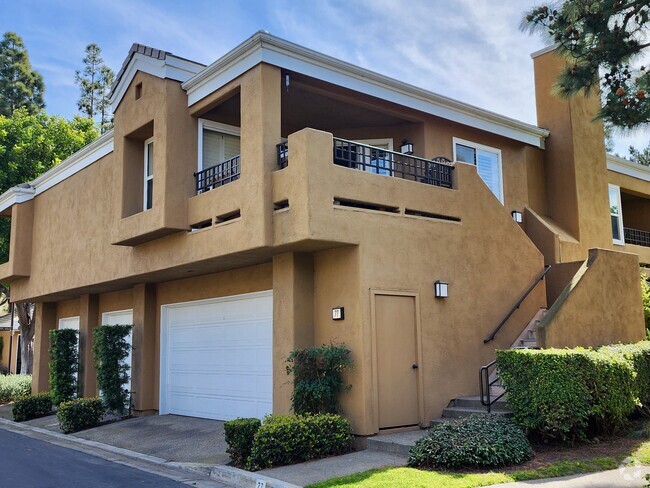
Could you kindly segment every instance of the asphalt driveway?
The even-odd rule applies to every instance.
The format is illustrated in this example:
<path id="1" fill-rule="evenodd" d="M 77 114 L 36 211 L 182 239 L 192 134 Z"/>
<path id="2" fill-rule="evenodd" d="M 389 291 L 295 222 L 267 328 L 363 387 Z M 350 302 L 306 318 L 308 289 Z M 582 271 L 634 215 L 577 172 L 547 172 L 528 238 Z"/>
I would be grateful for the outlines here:
<path id="1" fill-rule="evenodd" d="M 231 461 L 226 450 L 223 422 L 219 421 L 172 415 L 158 415 L 130 419 L 117 422 L 73 434 L 78 437 L 118 447 L 161 458 L 169 461 L 193 463 L 218 464 L 226 464 Z"/>

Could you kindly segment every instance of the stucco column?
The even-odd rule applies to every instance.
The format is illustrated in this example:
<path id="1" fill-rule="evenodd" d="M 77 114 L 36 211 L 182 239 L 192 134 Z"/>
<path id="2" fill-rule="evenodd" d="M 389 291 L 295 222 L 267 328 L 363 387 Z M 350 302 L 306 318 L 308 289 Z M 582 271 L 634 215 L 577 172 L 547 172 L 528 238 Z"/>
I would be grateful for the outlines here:
<path id="1" fill-rule="evenodd" d="M 156 323 L 156 290 L 154 284 L 140 284 L 133 287 L 133 319 L 134 325 L 132 337 L 133 348 L 131 377 L 133 396 L 133 408 L 135 414 L 150 414 L 157 410 L 158 403 L 155 394 L 155 384 L 158 380 L 156 376 Z"/>
<path id="2" fill-rule="evenodd" d="M 80 307 L 79 311 L 80 319 L 79 352 L 79 373 L 80 391 L 83 397 L 92 397 L 97 395 L 97 383 L 96 372 L 92 350 L 93 340 L 93 330 L 98 325 L 99 319 L 99 304 L 98 295 L 89 295 L 88 294 L 80 296 Z"/>
<path id="3" fill-rule="evenodd" d="M 313 259 L 311 255 L 295 253 L 286 253 L 273 257 L 273 291 L 274 295 L 273 356 L 274 360 L 273 369 L 273 413 L 288 413 L 291 408 L 292 379 L 286 375 L 285 360 L 293 349 L 312 346 L 314 342 L 314 313 L 313 296 L 314 292 L 313 275 Z"/>
<path id="4" fill-rule="evenodd" d="M 272 212 L 273 208 L 271 174 L 277 168 L 276 145 L 281 142 L 281 71 L 276 67 L 262 64 L 252 69 L 242 80 L 241 89 L 241 168 L 242 180 L 249 181 L 251 194 L 259 197 L 246 199 L 242 209 L 243 215 L 259 215 L 263 220 L 263 224 L 259 225 L 258 245 L 267 246 L 272 244 Z"/>
<path id="5" fill-rule="evenodd" d="M 32 392 L 33 394 L 49 390 L 49 331 L 56 328 L 56 303 L 51 302 L 35 303 L 34 320 L 34 348 L 33 363 Z"/>

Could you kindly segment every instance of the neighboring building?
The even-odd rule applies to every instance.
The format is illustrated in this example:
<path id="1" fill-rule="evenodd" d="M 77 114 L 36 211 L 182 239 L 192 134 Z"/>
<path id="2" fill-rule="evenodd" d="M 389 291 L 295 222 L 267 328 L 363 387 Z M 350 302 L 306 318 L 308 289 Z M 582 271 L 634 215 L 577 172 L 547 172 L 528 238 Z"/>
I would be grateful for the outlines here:
<path id="1" fill-rule="evenodd" d="M 358 435 L 401 426 L 426 425 L 456 396 L 478 394 L 478 368 L 494 359 L 494 350 L 518 344 L 552 346 L 637 341 L 644 337 L 637 253 L 646 264 L 644 240 L 650 230 L 642 199 L 650 198 L 650 179 L 646 170 L 611 160 L 608 172 L 601 123 L 592 121 L 599 105 L 595 99 L 557 100 L 549 92 L 562 63 L 549 49 L 534 55 L 539 128 L 422 90 L 259 32 L 208 67 L 153 49 L 135 44 L 117 77 L 112 96 L 116 128 L 26 186 L 12 189 L 0 197 L 0 212 L 12 218 L 10 261 L 0 267 L 0 279 L 11 281 L 13 300 L 37 302 L 33 391 L 47 390 L 47 332 L 55 327 L 80 329 L 80 384 L 84 396 L 97 394 L 90 335 L 97 324 L 134 323 L 131 387 L 136 413 L 171 413 L 221 419 L 289 411 L 291 387 L 283 359 L 295 348 L 331 342 L 347 344 L 356 363 L 349 377 L 353 389 L 343 396 L 343 408 Z M 623 248 L 628 218 L 641 237 Z M 619 207 L 610 207 L 608 184 L 621 187 Z M 545 264 L 553 265 L 542 281 Z"/>
<path id="2" fill-rule="evenodd" d="M 6 313 L 0 317 L 0 339 L 2 345 L 0 355 L 0 371 L 10 373 L 20 373 L 20 330 L 18 317 L 14 315 L 12 324 L 12 313 Z"/>

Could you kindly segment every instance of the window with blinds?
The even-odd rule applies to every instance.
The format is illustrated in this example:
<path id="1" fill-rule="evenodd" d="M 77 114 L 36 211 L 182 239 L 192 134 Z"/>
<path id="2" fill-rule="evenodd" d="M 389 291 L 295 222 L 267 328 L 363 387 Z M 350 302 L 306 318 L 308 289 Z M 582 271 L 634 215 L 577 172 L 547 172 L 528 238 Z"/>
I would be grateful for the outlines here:
<path id="1" fill-rule="evenodd" d="M 206 169 L 228 160 L 240 154 L 240 137 L 229 134 L 222 133 L 215 130 L 204 127 L 202 133 L 202 152 L 201 169 Z"/>
<path id="2" fill-rule="evenodd" d="M 455 138 L 454 145 L 455 160 L 471 164 L 477 166 L 477 172 L 481 178 L 499 200 L 503 203 L 503 189 L 501 169 L 501 152 L 500 150 L 464 141 L 458 142 Z"/>

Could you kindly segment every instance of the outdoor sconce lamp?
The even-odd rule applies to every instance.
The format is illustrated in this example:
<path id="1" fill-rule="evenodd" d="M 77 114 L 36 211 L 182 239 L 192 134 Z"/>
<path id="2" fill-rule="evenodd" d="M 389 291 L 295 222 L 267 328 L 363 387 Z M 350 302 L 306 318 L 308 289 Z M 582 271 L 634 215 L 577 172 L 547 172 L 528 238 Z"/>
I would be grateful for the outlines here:
<path id="1" fill-rule="evenodd" d="M 448 282 L 438 280 L 434 282 L 435 292 L 435 297 L 438 298 L 447 298 L 448 296 L 448 289 L 449 285 Z"/>
<path id="2" fill-rule="evenodd" d="M 412 155 L 413 153 L 413 144 L 407 140 L 406 139 L 402 141 L 401 146 L 401 153 L 408 155 Z"/>
<path id="3" fill-rule="evenodd" d="M 512 211 L 511 216 L 512 214 L 513 219 L 516 223 L 521 224 L 523 220 L 523 216 L 521 212 L 517 211 Z"/>

